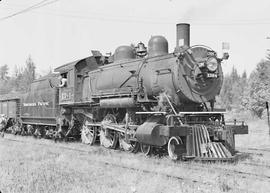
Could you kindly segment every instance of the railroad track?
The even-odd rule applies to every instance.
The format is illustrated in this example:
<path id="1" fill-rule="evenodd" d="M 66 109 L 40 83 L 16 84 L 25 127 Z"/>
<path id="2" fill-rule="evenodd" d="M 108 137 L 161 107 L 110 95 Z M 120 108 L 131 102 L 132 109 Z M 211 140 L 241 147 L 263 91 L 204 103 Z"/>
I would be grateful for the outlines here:
<path id="1" fill-rule="evenodd" d="M 268 153 L 266 154 L 270 153 L 270 148 L 253 148 L 250 147 L 246 148 L 238 148 L 239 151 L 248 155 L 253 155 L 251 154 L 260 156 L 263 155 L 264 153 Z"/>
<path id="2" fill-rule="evenodd" d="M 270 148 L 247 148 L 247 150 L 256 151 L 260 151 L 270 153 Z"/>
<path id="3" fill-rule="evenodd" d="M 261 167 L 269 168 L 270 170 L 270 165 L 265 165 L 253 163 L 246 163 L 244 162 L 240 164 L 252 166 Z"/>
<path id="4" fill-rule="evenodd" d="M 189 169 L 200 170 L 212 170 L 213 172 L 218 170 L 219 172 L 222 171 L 223 171 L 225 175 L 230 176 L 234 175 L 235 174 L 239 175 L 239 177 L 244 178 L 251 177 L 256 179 L 260 178 L 261 179 L 269 180 L 270 182 L 270 176 L 266 175 L 261 175 L 253 173 L 240 171 L 238 170 L 233 169 L 229 169 L 221 167 L 215 166 L 211 168 L 206 168 L 201 164 L 197 164 L 192 164 L 192 166 L 189 166 L 185 163 Z M 194 165 L 197 167 L 195 168 L 194 169 Z"/>
<path id="5" fill-rule="evenodd" d="M 201 163 L 192 162 L 192 164 L 188 162 L 181 162 L 182 166 L 183 166 L 188 169 L 200 171 L 205 170 L 209 171 L 210 170 L 214 172 L 218 170 L 223 172 L 226 176 L 232 176 L 237 175 L 242 178 L 244 178 L 244 179 L 249 177 L 258 179 L 259 178 L 263 180 L 270 181 L 270 176 L 264 175 L 260 175 L 252 173 L 235 170 L 223 168 L 217 166 L 209 168 L 209 167 L 205 168 L 205 164 Z M 94 162 L 98 161 L 99 164 L 103 164 L 107 166 L 111 166 L 120 168 L 132 171 L 140 172 L 148 174 L 152 174 L 164 176 L 165 177 L 183 181 L 192 183 L 205 185 L 210 186 L 216 185 L 214 183 L 208 182 L 204 182 L 194 179 L 181 176 L 173 175 L 162 172 L 144 169 L 125 165 L 117 163 L 113 163 L 108 161 L 101 160 L 90 160 Z M 5 140 L 12 141 L 14 142 L 26 144 L 33 144 L 45 147 L 52 147 L 57 148 L 84 153 L 91 153 L 91 151 L 78 148 L 74 147 L 69 147 L 65 144 L 66 145 L 59 143 L 57 145 L 53 144 L 42 143 L 35 141 L 27 141 L 19 139 L 5 138 L 3 139 Z M 247 192 L 245 190 L 239 189 L 239 191 Z M 175 165 L 169 164 L 168 166 L 177 166 Z M 247 165 L 251 165 L 252 164 L 246 163 Z M 7 160 L 5 161 L 9 161 L 11 160 Z M 1 160 L 4 161 L 6 160 Z"/>
<path id="6" fill-rule="evenodd" d="M 266 154 L 270 153 L 270 149 L 268 148 L 243 148 L 242 147 L 241 152 L 243 152 L 247 154 L 251 154 L 261 156 L 266 153 L 268 153 Z"/>

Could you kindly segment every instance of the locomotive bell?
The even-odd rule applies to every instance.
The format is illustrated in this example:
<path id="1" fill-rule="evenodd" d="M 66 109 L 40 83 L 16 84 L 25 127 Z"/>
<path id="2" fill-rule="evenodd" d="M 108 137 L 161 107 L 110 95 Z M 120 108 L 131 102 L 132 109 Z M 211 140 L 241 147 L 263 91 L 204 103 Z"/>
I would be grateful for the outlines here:
<path id="1" fill-rule="evenodd" d="M 140 57 L 144 57 L 147 53 L 147 49 L 143 43 L 141 42 L 139 43 L 138 44 L 136 48 L 136 54 Z"/>

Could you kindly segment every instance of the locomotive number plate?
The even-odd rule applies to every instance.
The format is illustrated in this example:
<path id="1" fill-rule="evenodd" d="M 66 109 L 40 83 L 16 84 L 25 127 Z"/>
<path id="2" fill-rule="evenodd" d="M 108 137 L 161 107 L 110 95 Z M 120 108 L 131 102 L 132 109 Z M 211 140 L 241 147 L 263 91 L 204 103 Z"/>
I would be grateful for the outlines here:
<path id="1" fill-rule="evenodd" d="M 59 97 L 60 101 L 60 102 L 64 102 L 73 101 L 74 100 L 73 89 L 74 88 L 62 88 L 60 91 Z"/>
<path id="2" fill-rule="evenodd" d="M 207 73 L 207 78 L 217 78 L 217 74 L 213 73 Z"/>

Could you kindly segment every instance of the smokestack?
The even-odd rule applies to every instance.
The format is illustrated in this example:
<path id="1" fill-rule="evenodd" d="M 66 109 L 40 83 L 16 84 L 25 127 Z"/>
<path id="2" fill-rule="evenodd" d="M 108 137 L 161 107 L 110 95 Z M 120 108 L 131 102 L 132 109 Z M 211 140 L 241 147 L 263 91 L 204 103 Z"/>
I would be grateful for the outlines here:
<path id="1" fill-rule="evenodd" d="M 176 25 L 176 36 L 177 34 L 176 44 L 177 48 L 179 46 L 183 46 L 185 45 L 189 47 L 190 45 L 190 24 L 184 23 L 180 23 Z"/>

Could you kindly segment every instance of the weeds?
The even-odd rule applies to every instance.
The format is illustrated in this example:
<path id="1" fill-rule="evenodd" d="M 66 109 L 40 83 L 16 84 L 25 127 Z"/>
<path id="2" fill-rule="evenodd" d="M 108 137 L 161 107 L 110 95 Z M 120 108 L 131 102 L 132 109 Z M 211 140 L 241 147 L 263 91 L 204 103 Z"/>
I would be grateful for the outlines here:
<path id="1" fill-rule="evenodd" d="M 268 192 L 269 181 L 247 176 L 245 179 L 240 176 L 226 173 L 226 171 L 236 170 L 270 176 L 270 171 L 263 166 L 269 166 L 270 153 L 260 152 L 261 156 L 256 154 L 249 154 L 234 164 L 228 163 L 208 163 L 186 162 L 172 162 L 166 157 L 157 157 L 145 158 L 143 154 L 130 154 L 125 152 L 109 150 L 96 146 L 93 147 L 76 143 L 59 143 L 55 144 L 51 141 L 45 140 L 36 140 L 32 138 L 13 136 L 12 137 L 26 140 L 28 143 L 22 144 L 10 141 L 0 138 L 0 190 L 4 193 L 8 192 L 15 193 L 50 192 L 54 193 L 58 192 L 62 193 L 75 192 L 83 193 L 88 192 L 92 193 L 109 192 L 137 193 L 142 192 L 152 193 L 161 192 L 235 192 Z M 254 147 L 263 147 L 270 142 L 265 140 L 268 136 L 262 136 L 265 125 L 257 122 L 249 124 L 250 134 L 247 136 L 243 135 L 241 139 L 236 139 L 237 147 L 241 148 Z M 85 150 L 85 152 L 78 152 L 66 149 L 60 149 L 64 146 Z M 140 169 L 141 170 L 130 170 L 116 166 L 117 164 Z M 260 167 L 241 164 L 244 163 L 252 163 L 261 165 Z M 180 176 L 183 180 L 168 177 L 169 175 L 176 176 Z M 47 144 L 47 147 L 37 145 L 37 143 Z M 105 162 L 116 164 L 114 165 L 104 164 Z M 144 170 L 151 171 L 148 173 L 142 172 Z M 249 143 L 256 141 L 253 145 Z"/>

